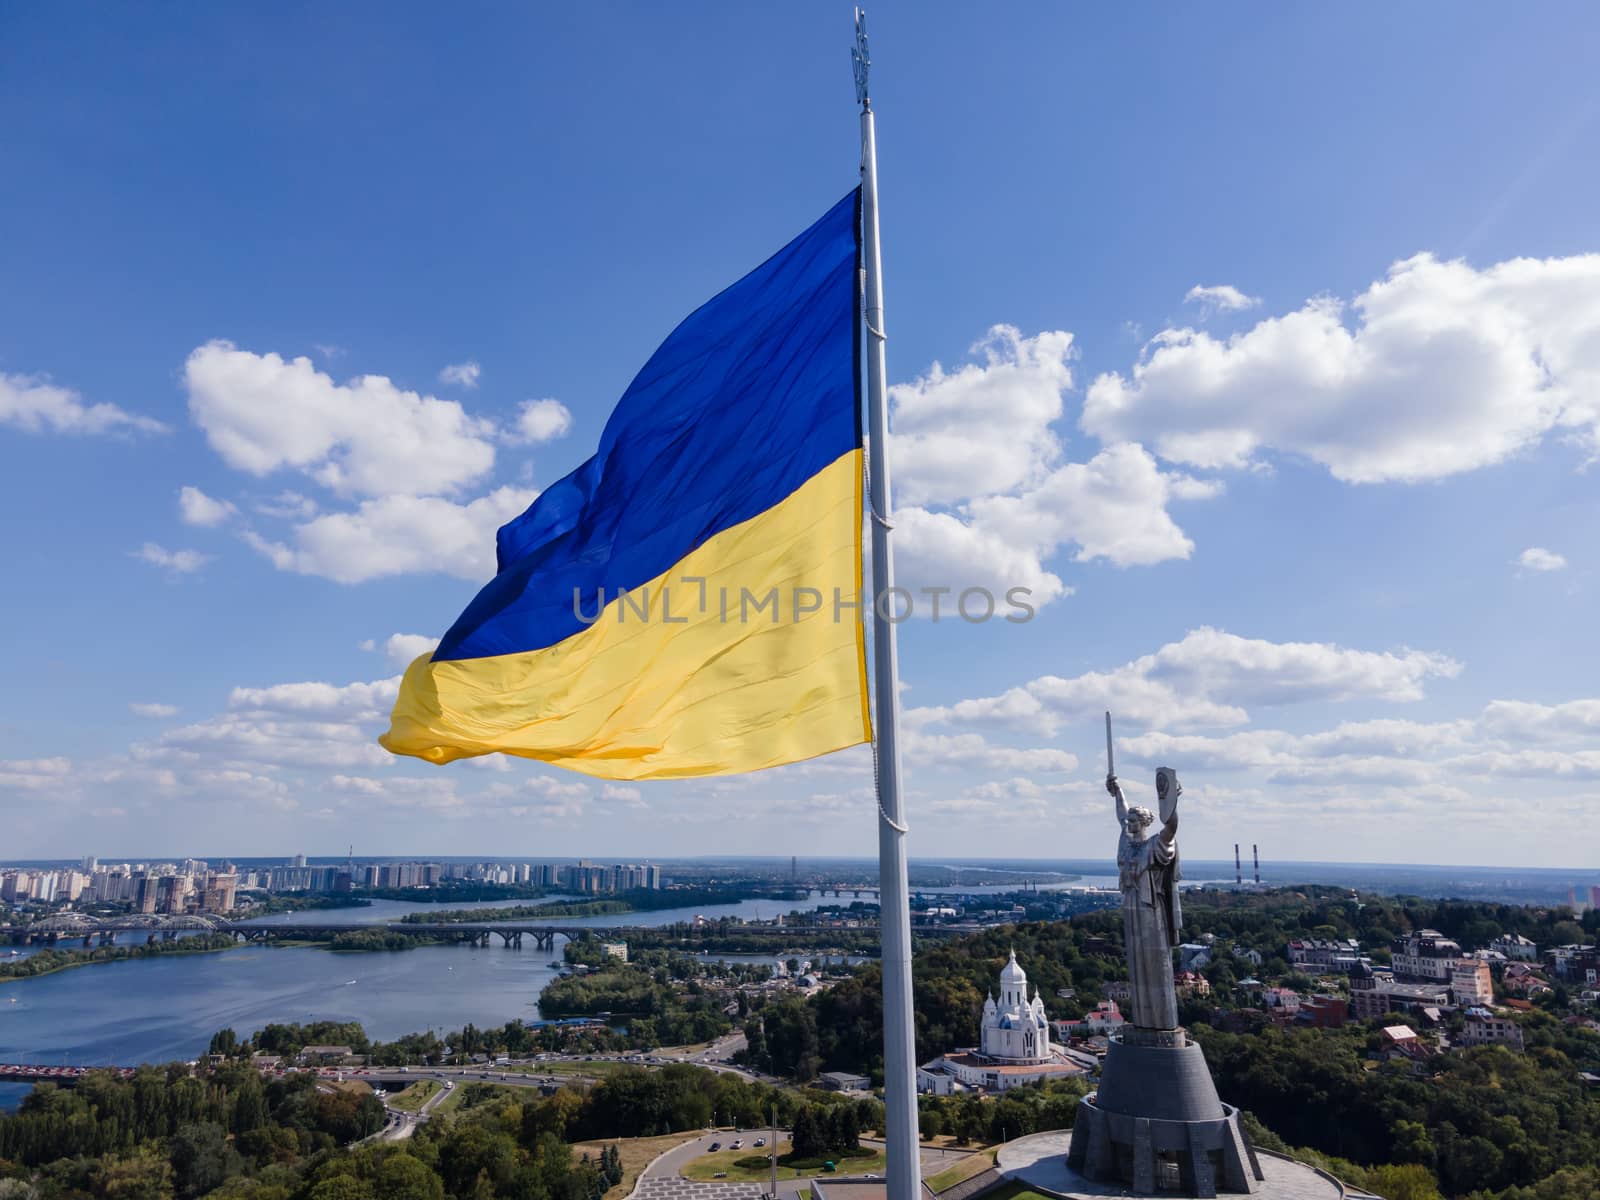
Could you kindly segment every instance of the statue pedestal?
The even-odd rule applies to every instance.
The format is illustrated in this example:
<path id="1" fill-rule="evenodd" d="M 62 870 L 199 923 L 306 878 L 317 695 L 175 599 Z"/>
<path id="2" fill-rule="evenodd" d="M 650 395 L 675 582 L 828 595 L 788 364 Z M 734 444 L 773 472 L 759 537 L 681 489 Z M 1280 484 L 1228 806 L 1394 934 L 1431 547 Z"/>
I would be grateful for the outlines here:
<path id="1" fill-rule="evenodd" d="M 1195 1197 L 1215 1197 L 1220 1193 L 1255 1194 L 1264 1175 L 1233 1108 L 1220 1102 L 1200 1047 L 1179 1030 L 1154 1031 L 1131 1028 L 1109 1040 L 1099 1091 L 1079 1101 L 1067 1165 L 1091 1181 L 1126 1183 L 1137 1193 L 1167 1192 Z"/>

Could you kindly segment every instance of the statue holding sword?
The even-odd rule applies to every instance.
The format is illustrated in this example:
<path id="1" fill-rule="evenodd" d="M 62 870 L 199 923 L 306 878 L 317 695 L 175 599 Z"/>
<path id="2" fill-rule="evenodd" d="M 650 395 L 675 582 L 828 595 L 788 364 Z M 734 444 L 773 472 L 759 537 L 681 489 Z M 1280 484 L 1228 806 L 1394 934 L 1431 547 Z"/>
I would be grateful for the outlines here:
<path id="1" fill-rule="evenodd" d="M 1166 1031 L 1176 1029 L 1178 1020 L 1171 955 L 1181 926 L 1181 908 L 1177 884 L 1181 877 L 1176 838 L 1178 823 L 1176 802 L 1182 790 L 1174 770 L 1164 766 L 1156 772 L 1156 787 L 1161 823 L 1159 831 L 1151 832 L 1157 818 L 1147 807 L 1128 805 L 1114 770 L 1110 713 L 1106 714 L 1108 772 L 1105 786 L 1116 802 L 1117 817 L 1122 829 L 1118 847 L 1119 886 L 1122 892 L 1126 956 L 1130 974 L 1132 1002 L 1131 1023 L 1138 1029 Z"/>

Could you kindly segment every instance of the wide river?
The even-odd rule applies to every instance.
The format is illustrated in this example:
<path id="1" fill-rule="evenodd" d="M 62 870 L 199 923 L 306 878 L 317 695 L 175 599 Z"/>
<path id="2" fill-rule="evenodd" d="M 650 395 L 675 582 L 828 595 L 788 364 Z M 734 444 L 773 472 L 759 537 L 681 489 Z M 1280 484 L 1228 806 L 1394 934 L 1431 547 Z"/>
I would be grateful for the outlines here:
<path id="1" fill-rule="evenodd" d="M 37 978 L 0 983 L 0 1063 L 124 1065 L 192 1059 L 205 1052 L 214 1031 L 230 1026 L 244 1038 L 269 1022 L 359 1021 L 373 1038 L 388 1039 L 431 1028 L 444 1034 L 469 1022 L 484 1028 L 539 1018 L 537 995 L 558 972 L 549 965 L 562 951 L 538 951 L 530 940 L 522 949 L 507 949 L 494 937 L 489 947 L 431 946 L 404 951 L 337 953 L 315 947 L 248 946 L 226 952 L 134 960 L 79 968 Z M 697 915 L 770 920 L 783 913 L 852 901 L 814 894 L 805 901 L 754 900 L 702 909 L 688 908 L 590 918 L 562 918 L 553 923 L 574 926 L 656 926 L 691 920 Z M 396 921 L 408 913 L 438 911 L 438 905 L 378 900 L 365 908 L 315 910 L 262 918 L 257 923 L 375 924 Z M 15 1107 L 28 1085 L 0 1084 L 0 1108 Z M 455 906 L 490 910 L 527 900 Z M 1074 885 L 1104 886 L 1108 877 L 1084 877 Z M 773 961 L 759 956 L 727 955 L 730 960 Z M 963 888 L 965 894 L 1003 889 Z"/>

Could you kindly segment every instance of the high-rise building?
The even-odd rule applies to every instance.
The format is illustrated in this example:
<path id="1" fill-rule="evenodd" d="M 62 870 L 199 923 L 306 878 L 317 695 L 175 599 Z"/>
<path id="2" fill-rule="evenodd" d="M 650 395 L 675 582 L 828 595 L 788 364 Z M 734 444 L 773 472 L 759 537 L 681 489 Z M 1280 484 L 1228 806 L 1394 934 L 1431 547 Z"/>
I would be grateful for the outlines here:
<path id="1" fill-rule="evenodd" d="M 303 853 L 294 855 L 291 866 L 298 868 L 305 868 L 307 865 L 307 856 Z"/>
<path id="2" fill-rule="evenodd" d="M 95 871 L 98 865 L 98 861 L 96 855 L 84 855 L 81 861 L 81 865 L 84 871 L 91 874 Z"/>
<path id="3" fill-rule="evenodd" d="M 151 875 L 146 872 L 137 872 L 132 879 L 133 894 L 131 898 L 135 908 L 140 914 L 151 914 L 156 912 L 158 903 L 159 877 Z"/>

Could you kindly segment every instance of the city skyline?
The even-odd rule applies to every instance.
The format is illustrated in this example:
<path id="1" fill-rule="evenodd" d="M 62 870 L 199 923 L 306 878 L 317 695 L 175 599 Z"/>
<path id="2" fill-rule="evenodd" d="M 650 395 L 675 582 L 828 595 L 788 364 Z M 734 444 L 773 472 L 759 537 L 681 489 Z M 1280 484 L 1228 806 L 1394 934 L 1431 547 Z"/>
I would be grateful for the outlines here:
<path id="1" fill-rule="evenodd" d="M 918 617 L 900 628 L 911 856 L 1085 851 L 1112 827 L 1099 722 L 1112 710 L 1123 783 L 1150 799 L 1155 766 L 1176 767 L 1199 823 L 1185 853 L 1222 861 L 1241 838 L 1284 860 L 1559 866 L 1588 857 L 1581 831 L 1600 794 L 1600 703 L 1592 673 L 1594 458 L 1600 443 L 1600 268 L 1590 209 L 1600 165 L 1577 152 L 1596 121 L 1584 44 L 1474 8 L 1443 24 L 1422 10 L 1388 14 L 1390 38 L 1332 12 L 1171 13 L 1157 35 L 1132 14 L 1046 10 L 1010 16 L 888 3 L 873 10 L 900 580 L 908 588 L 1030 588 L 1037 615 L 1025 624 Z M 857 140 L 844 11 L 718 10 L 714 28 L 676 12 L 535 11 L 396 22 L 211 10 L 172 30 L 114 12 L 91 28 L 44 8 L 15 15 L 31 52 L 8 72 L 18 187 L 0 199 L 0 218 L 31 235 L 13 248 L 0 318 L 0 502 L 25 514 L 7 536 L 12 687 L 0 701 L 0 806 L 11 854 L 76 858 L 89 828 L 106 845 L 362 846 L 381 854 L 513 845 L 571 858 L 600 843 L 630 855 L 871 854 L 877 820 L 864 748 L 749 777 L 619 787 L 499 758 L 437 768 L 394 761 L 377 746 L 401 666 L 427 649 L 493 569 L 494 528 L 588 455 L 617 396 L 675 322 L 816 217 L 856 183 Z M 1361 93 L 1303 86 L 1335 70 Z"/>

